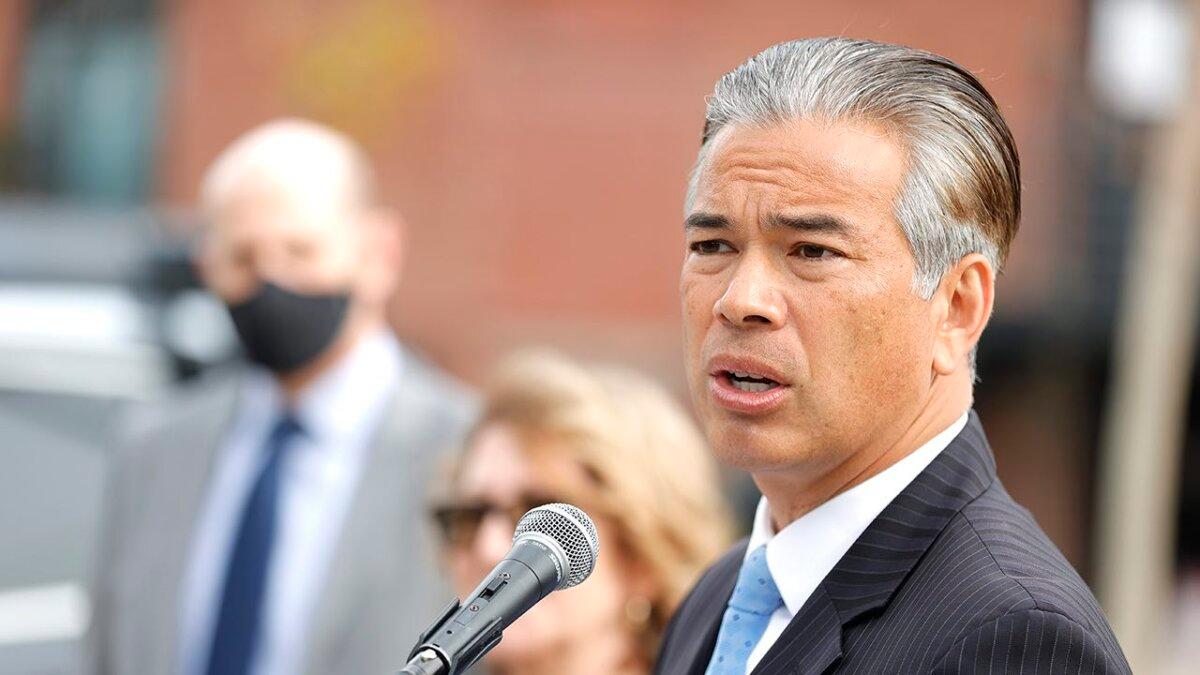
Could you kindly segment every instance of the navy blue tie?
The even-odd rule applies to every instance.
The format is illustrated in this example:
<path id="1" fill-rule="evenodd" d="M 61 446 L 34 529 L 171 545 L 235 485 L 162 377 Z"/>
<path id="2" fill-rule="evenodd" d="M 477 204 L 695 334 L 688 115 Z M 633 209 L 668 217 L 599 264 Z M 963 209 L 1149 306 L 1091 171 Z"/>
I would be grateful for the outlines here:
<path id="1" fill-rule="evenodd" d="M 264 595 L 276 531 L 281 471 L 287 455 L 286 449 L 302 428 L 291 415 L 284 415 L 275 425 L 265 444 L 265 462 L 245 503 L 227 567 L 222 596 L 206 671 L 207 675 L 244 675 L 249 673 L 260 629 Z"/>

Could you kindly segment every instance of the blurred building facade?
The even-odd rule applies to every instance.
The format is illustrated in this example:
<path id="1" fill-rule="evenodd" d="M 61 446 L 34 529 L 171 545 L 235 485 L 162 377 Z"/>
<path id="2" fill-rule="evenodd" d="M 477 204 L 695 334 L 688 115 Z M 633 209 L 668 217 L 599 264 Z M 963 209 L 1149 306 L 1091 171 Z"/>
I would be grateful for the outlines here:
<path id="1" fill-rule="evenodd" d="M 1083 139 L 1067 133 L 1080 85 L 1084 13 L 1075 2 L 965 3 L 950 10 L 938 2 L 829 4 L 825 3 L 619 2 L 591 3 L 356 0 L 352 2 L 206 0 L 6 3 L 7 48 L 0 69 L 11 184 L 27 195 L 185 213 L 193 205 L 201 173 L 221 148 L 250 126 L 284 114 L 310 117 L 349 131 L 369 149 L 380 171 L 380 195 L 404 214 L 411 228 L 411 251 L 394 319 L 405 335 L 469 378 L 507 348 L 534 340 L 630 361 L 682 388 L 676 284 L 684 181 L 697 147 L 704 97 L 718 76 L 767 44 L 797 36 L 847 34 L 912 44 L 948 55 L 977 72 L 1001 103 L 1024 153 L 1025 220 L 1000 291 L 1000 328 L 1052 321 L 1068 327 L 1087 310 L 1083 284 L 1082 182 L 1069 162 Z M 1062 503 L 1045 510 L 1048 528 L 1077 562 L 1086 548 L 1075 533 L 1084 486 L 1063 489 L 1084 451 L 1042 452 L 1048 442 L 1057 448 L 1064 415 L 1048 415 L 1054 426 L 1028 424 L 1000 448 L 1029 448 L 1038 469 L 1014 483 L 1029 486 L 1026 503 L 1054 494 Z M 1041 386 L 1040 398 L 1072 399 L 1053 379 Z"/>
<path id="2" fill-rule="evenodd" d="M 109 389 L 106 401 L 132 398 L 197 367 L 221 350 L 202 345 L 180 359 L 179 330 L 162 327 L 173 315 L 161 308 L 190 284 L 184 257 L 200 175 L 222 147 L 247 128 L 277 116 L 300 115 L 342 128 L 364 144 L 378 167 L 381 200 L 401 210 L 410 227 L 410 253 L 392 317 L 405 338 L 469 380 L 510 347 L 538 342 L 642 367 L 684 395 L 677 288 L 684 183 L 698 146 L 705 96 L 720 75 L 770 43 L 803 36 L 841 34 L 915 45 L 951 57 L 976 73 L 999 101 L 1023 153 L 1024 219 L 997 297 L 997 314 L 981 349 L 978 406 L 989 426 L 1003 479 L 1085 576 L 1089 575 L 1096 458 L 1113 312 L 1140 149 L 1139 129 L 1113 120 L 1094 104 L 1084 77 L 1090 4 L 1067 0 L 860 2 L 635 2 L 349 0 L 335 3 L 312 0 L 9 0 L 0 3 L 0 240 L 21 245 L 0 246 L 0 284 L 19 289 L 106 288 L 151 325 L 107 339 L 160 349 L 138 351 L 145 376 Z M 1194 410 L 1180 554 L 1200 559 L 1196 525 L 1198 418 Z"/>

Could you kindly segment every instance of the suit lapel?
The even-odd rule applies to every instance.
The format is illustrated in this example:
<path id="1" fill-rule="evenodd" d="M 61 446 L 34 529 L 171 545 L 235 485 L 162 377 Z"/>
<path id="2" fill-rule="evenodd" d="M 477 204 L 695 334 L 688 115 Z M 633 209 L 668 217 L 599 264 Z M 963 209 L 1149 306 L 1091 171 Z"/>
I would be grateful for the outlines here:
<path id="1" fill-rule="evenodd" d="M 861 616 L 884 607 L 934 540 L 962 508 L 986 489 L 995 479 L 995 464 L 977 415 L 972 409 L 965 428 L 932 463 L 881 512 L 818 587 L 754 671 L 754 675 L 776 675 L 784 673 L 822 673 L 842 656 L 842 630 Z"/>
<path id="2" fill-rule="evenodd" d="M 815 675 L 822 673 L 842 656 L 842 620 L 824 585 L 817 588 L 802 609 L 792 621 L 753 671 L 754 675 L 781 673 Z"/>
<path id="3" fill-rule="evenodd" d="M 404 374 L 375 432 L 358 484 L 315 606 L 316 610 L 308 627 L 303 672 L 314 674 L 333 672 L 339 667 L 344 643 L 352 638 L 346 633 L 358 626 L 364 606 L 370 604 L 364 594 L 383 595 L 388 589 L 378 588 L 383 578 L 415 583 L 429 573 L 414 558 L 431 552 L 424 515 L 426 481 L 433 473 L 429 465 L 439 460 L 430 435 L 431 405 L 427 372 L 419 361 L 405 353 Z M 417 629 L 388 637 L 402 643 L 416 638 Z M 443 602 L 445 593 L 435 587 L 427 590 Z M 406 596 L 394 602 L 414 601 Z"/>
<path id="4" fill-rule="evenodd" d="M 410 415 L 394 414 L 403 408 L 399 401 L 403 396 L 397 392 L 382 419 L 368 450 L 354 495 L 337 539 L 337 545 L 319 592 L 316 607 L 307 629 L 305 672 L 326 672 L 347 628 L 356 625 L 352 616 L 356 606 L 362 599 L 358 591 L 364 582 L 379 579 L 379 574 L 369 568 L 373 565 L 372 552 L 387 546 L 387 542 L 379 541 L 382 523 L 394 523 L 398 528 L 402 525 L 392 512 L 396 499 L 397 481 L 406 474 L 401 456 L 404 449 L 397 439 L 403 439 Z"/>

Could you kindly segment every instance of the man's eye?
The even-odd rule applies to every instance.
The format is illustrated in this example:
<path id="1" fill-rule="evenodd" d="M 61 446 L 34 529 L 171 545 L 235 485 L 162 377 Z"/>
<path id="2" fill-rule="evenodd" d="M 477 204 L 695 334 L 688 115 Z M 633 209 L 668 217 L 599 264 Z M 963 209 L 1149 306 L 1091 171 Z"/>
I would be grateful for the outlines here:
<path id="1" fill-rule="evenodd" d="M 834 251 L 818 245 L 808 244 L 797 246 L 794 252 L 805 259 L 815 259 L 832 258 L 839 255 Z"/>
<path id="2" fill-rule="evenodd" d="M 314 246 L 308 242 L 294 241 L 290 241 L 286 247 L 287 251 L 290 256 L 296 259 L 306 259 L 312 256 L 314 252 Z"/>
<path id="3" fill-rule="evenodd" d="M 248 249 L 237 249 L 229 255 L 229 260 L 233 266 L 242 269 L 251 268 L 254 264 L 254 255 L 252 251 Z"/>
<path id="4" fill-rule="evenodd" d="M 691 243 L 688 248 L 693 252 L 702 255 L 709 255 L 729 252 L 733 250 L 729 244 L 720 240 L 705 240 Z"/>

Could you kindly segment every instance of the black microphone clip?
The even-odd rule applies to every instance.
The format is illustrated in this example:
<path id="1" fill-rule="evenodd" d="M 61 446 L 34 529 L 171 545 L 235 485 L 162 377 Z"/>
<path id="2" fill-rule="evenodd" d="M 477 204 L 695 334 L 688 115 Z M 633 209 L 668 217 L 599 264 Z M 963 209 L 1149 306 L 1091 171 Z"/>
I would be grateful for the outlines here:
<path id="1" fill-rule="evenodd" d="M 410 666 L 424 652 L 432 652 L 440 662 L 440 669 L 414 671 L 419 674 L 460 675 L 500 642 L 504 628 L 555 589 L 564 573 L 550 546 L 535 534 L 518 540 L 509 554 L 468 597 L 465 605 L 457 600 L 448 606 L 419 638 L 416 646 L 410 655 Z M 402 675 L 413 674 L 402 669 Z M 429 662 L 428 667 L 438 666 Z"/>
<path id="2" fill-rule="evenodd" d="M 466 608 L 456 599 L 443 610 L 428 629 L 419 636 L 417 643 L 409 657 L 409 664 L 400 671 L 400 675 L 458 675 L 469 668 L 499 643 L 502 637 L 502 632 L 499 618 L 492 618 L 493 626 L 485 627 L 454 653 L 448 653 L 433 641 L 438 634 L 452 635 L 457 627 L 461 634 L 467 623 L 478 614 L 478 609 Z"/>

